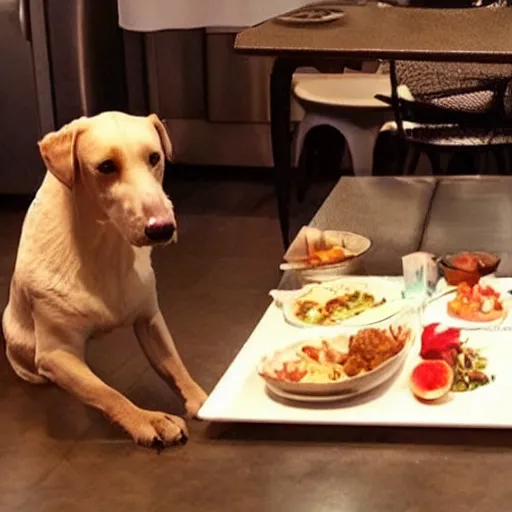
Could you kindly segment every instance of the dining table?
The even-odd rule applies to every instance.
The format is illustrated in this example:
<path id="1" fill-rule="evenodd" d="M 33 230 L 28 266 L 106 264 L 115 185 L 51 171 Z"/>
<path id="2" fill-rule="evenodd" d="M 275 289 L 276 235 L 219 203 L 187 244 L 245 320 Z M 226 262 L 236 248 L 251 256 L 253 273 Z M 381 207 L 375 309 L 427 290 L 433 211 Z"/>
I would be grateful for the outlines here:
<path id="1" fill-rule="evenodd" d="M 344 2 L 329 2 L 329 6 L 337 5 L 343 15 L 329 22 L 315 23 L 291 23 L 276 17 L 240 32 L 236 37 L 235 50 L 242 54 L 275 57 L 270 79 L 270 101 L 271 135 L 275 184 L 283 246 L 288 247 L 290 240 L 290 192 L 292 176 L 291 148 L 293 137 L 291 128 L 290 107 L 292 77 L 296 70 L 303 67 L 314 67 L 322 72 L 339 71 L 346 63 L 377 60 L 389 61 L 393 72 L 395 62 L 401 60 L 486 63 L 491 64 L 512 63 L 512 8 L 423 8 L 398 6 L 362 0 L 356 3 Z M 391 72 L 394 112 L 399 113 L 396 89 L 396 74 Z"/>

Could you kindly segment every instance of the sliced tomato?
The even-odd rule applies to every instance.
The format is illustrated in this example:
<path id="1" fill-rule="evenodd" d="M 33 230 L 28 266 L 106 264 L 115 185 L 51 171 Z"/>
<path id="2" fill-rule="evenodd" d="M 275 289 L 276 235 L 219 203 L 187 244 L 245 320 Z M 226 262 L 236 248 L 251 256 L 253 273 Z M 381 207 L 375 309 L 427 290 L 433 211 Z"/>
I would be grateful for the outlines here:
<path id="1" fill-rule="evenodd" d="M 468 313 L 481 311 L 483 305 L 488 299 L 493 299 L 494 309 L 498 310 L 502 310 L 503 308 L 499 300 L 500 294 L 490 286 L 482 286 L 478 284 L 471 288 L 465 282 L 458 286 L 457 296 L 449 304 L 449 308 L 453 314 L 457 314 L 457 312 L 461 312 L 466 316 Z"/>
<path id="2" fill-rule="evenodd" d="M 479 288 L 479 292 L 480 296 L 487 297 L 492 297 L 499 298 L 500 294 L 490 286 L 480 286 Z"/>
<path id="3" fill-rule="evenodd" d="M 332 247 L 331 249 L 316 252 L 315 255 L 317 258 L 324 262 L 339 258 L 344 256 L 344 252 L 342 248 L 340 247 Z"/>

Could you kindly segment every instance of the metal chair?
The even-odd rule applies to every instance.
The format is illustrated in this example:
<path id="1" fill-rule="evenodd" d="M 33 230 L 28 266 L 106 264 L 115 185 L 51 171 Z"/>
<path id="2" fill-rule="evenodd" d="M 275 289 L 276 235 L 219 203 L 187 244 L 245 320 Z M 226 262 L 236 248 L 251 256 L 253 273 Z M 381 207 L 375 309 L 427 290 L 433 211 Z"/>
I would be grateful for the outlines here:
<path id="1" fill-rule="evenodd" d="M 390 73 L 392 89 L 391 97 L 381 99 L 394 107 L 395 122 L 385 126 L 384 130 L 395 130 L 407 145 L 403 155 L 403 174 L 413 174 L 416 170 L 421 153 L 428 155 L 434 174 L 446 174 L 441 165 L 440 154 L 444 152 L 457 153 L 493 153 L 499 167 L 505 173 L 510 173 L 508 148 L 512 143 L 512 126 L 510 118 L 512 65 L 484 65 L 449 63 L 399 62 L 390 64 Z M 401 84 L 406 84 L 409 95 L 400 94 Z"/>

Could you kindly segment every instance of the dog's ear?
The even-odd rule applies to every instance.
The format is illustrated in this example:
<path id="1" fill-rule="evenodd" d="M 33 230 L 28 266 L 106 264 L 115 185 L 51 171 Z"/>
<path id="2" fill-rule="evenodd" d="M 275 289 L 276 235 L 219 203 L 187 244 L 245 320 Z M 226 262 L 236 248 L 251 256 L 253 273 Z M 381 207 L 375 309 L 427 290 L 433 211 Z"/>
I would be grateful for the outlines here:
<path id="1" fill-rule="evenodd" d="M 77 164 L 75 150 L 77 138 L 80 132 L 83 131 L 85 116 L 71 122 L 55 132 L 51 132 L 44 136 L 38 144 L 40 152 L 48 170 L 60 181 L 69 188 L 71 189 L 74 183 L 76 167 Z"/>
<path id="2" fill-rule="evenodd" d="M 167 160 L 171 161 L 173 156 L 173 149 L 171 141 L 168 133 L 166 128 L 162 122 L 155 113 L 148 116 L 150 121 L 151 121 L 158 133 L 165 156 Z"/>

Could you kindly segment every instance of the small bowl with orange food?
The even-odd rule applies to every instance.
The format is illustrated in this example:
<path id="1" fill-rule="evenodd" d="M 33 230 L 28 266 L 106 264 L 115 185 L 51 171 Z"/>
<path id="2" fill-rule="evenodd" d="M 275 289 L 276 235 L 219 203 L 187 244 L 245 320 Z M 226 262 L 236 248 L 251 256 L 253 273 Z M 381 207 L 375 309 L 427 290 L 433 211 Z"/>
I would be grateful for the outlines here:
<path id="1" fill-rule="evenodd" d="M 477 284 L 482 277 L 492 274 L 496 271 L 501 261 L 499 257 L 491 253 L 480 251 L 471 252 L 466 251 L 457 253 L 444 255 L 439 261 L 439 267 L 448 285 L 456 286 L 462 283 L 466 283 L 470 286 Z"/>
<path id="2" fill-rule="evenodd" d="M 281 270 L 293 271 L 299 280 L 303 283 L 325 282 L 337 279 L 345 275 L 356 275 L 364 273 L 364 257 L 372 245 L 371 240 L 362 235 L 345 231 L 327 230 L 323 231 L 309 227 L 303 227 L 284 256 L 285 262 L 280 265 Z"/>

